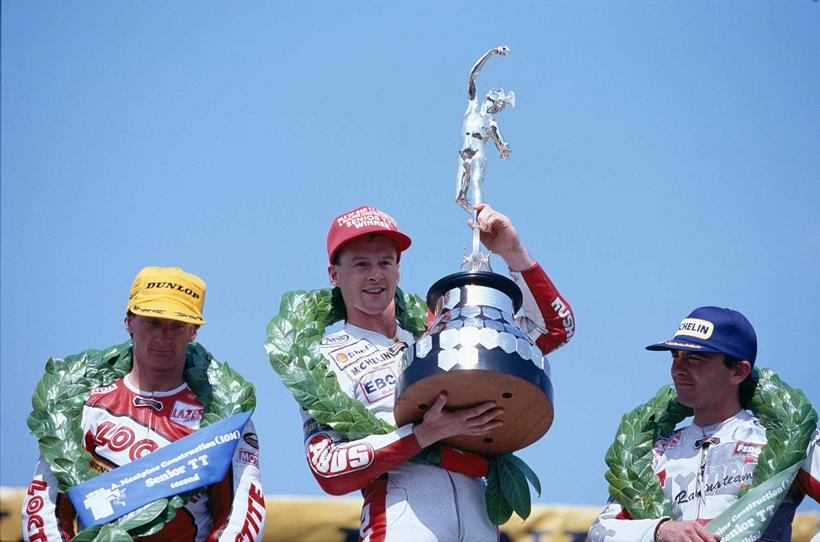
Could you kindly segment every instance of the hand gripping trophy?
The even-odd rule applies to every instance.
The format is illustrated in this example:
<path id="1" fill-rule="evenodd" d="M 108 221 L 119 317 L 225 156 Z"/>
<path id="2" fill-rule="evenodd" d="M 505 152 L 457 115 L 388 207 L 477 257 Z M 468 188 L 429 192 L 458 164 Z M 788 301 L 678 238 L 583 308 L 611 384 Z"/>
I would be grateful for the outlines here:
<path id="1" fill-rule="evenodd" d="M 516 315 L 522 306 L 523 294 L 515 281 L 490 271 L 489 254 L 481 255 L 476 212 L 473 206 L 481 202 L 485 160 L 484 143 L 491 139 L 504 160 L 510 155 L 510 147 L 502 137 L 494 116 L 508 104 L 514 106 L 514 93 L 507 94 L 500 88 L 489 91 L 480 106 L 477 99 L 476 77 L 490 56 L 507 54 L 510 48 L 503 46 L 489 50 L 477 61 L 470 72 L 468 91 L 469 102 L 462 125 L 462 141 L 456 202 L 473 216 L 473 246 L 471 255 L 465 255 L 461 271 L 441 278 L 430 289 L 425 300 L 434 317 L 429 329 L 415 344 L 399 377 L 394 414 L 398 425 L 420 420 L 439 393 L 445 392 L 448 398 L 447 407 L 456 409 L 491 401 L 504 408 L 505 424 L 484 436 L 459 436 L 442 441 L 460 449 L 491 456 L 520 449 L 536 441 L 547 432 L 553 420 L 552 391 L 548 363 L 540 350 L 516 324 Z"/>
<path id="2" fill-rule="evenodd" d="M 468 104 L 462 124 L 462 146 L 459 152 L 459 169 L 457 177 L 456 202 L 467 212 L 473 215 L 474 232 L 473 237 L 472 252 L 470 256 L 465 256 L 462 268 L 467 267 L 474 271 L 485 268 L 490 269 L 489 255 L 484 256 L 480 252 L 479 236 L 474 205 L 483 203 L 483 192 L 484 168 L 486 159 L 484 144 L 491 138 L 503 160 L 507 159 L 512 151 L 503 137 L 494 115 L 501 112 L 508 103 L 515 108 L 515 95 L 512 91 L 506 95 L 503 88 L 495 88 L 488 92 L 483 103 L 479 105 L 476 84 L 476 78 L 486 62 L 493 55 L 507 55 L 510 47 L 500 46 L 485 53 L 474 65 L 470 73 L 468 85 Z M 472 199 L 468 194 L 472 188 Z"/>

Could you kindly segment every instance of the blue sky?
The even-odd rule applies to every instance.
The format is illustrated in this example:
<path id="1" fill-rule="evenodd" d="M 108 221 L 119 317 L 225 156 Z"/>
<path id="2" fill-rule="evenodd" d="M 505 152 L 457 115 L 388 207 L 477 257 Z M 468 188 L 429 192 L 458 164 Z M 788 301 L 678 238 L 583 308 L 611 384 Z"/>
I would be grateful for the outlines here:
<path id="1" fill-rule="evenodd" d="M 505 163 L 489 155 L 485 199 L 513 218 L 528 247 L 575 309 L 578 333 L 570 344 L 552 355 L 556 419 L 546 438 L 520 453 L 542 477 L 541 503 L 602 504 L 607 497 L 603 458 L 622 414 L 645 400 L 670 379 L 668 355 L 643 351 L 643 345 L 667 338 L 693 307 L 710 304 L 736 308 L 747 315 L 758 331 L 760 366 L 770 367 L 820 405 L 816 347 L 820 300 L 820 122 L 820 6 L 810 0 L 693 2 L 444 2 L 335 4 L 316 2 L 2 2 L 2 201 L 0 482 L 18 487 L 27 483 L 38 451 L 25 425 L 32 391 L 47 359 L 126 340 L 122 320 L 132 278 L 145 265 L 180 266 L 203 277 L 208 284 L 202 344 L 257 385 L 264 487 L 272 495 L 320 495 L 305 463 L 297 407 L 271 369 L 263 349 L 265 327 L 286 290 L 327 287 L 325 237 L 332 216 L 366 203 L 391 213 L 415 242 L 402 261 L 402 288 L 421 294 L 438 278 L 456 270 L 469 236 L 463 212 L 452 202 L 467 73 L 473 62 L 489 48 L 507 43 L 512 54 L 490 60 L 478 81 L 481 94 L 495 85 L 516 91 L 518 104 L 498 117 L 514 153 Z"/>

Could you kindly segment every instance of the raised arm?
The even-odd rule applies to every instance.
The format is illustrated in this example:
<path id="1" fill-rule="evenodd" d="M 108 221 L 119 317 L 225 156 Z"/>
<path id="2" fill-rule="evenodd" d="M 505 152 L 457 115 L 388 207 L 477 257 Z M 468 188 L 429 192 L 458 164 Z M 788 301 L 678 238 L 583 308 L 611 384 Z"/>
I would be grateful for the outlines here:
<path id="1" fill-rule="evenodd" d="M 511 276 L 522 291 L 523 296 L 522 313 L 518 320 L 519 326 L 540 349 L 543 353 L 547 354 L 565 344 L 571 339 L 575 331 L 575 318 L 569 303 L 563 298 L 547 275 L 521 242 L 520 237 L 511 220 L 488 205 L 480 204 L 475 207 L 479 211 L 477 217 L 482 243 L 489 249 L 503 258 L 509 267 Z"/>

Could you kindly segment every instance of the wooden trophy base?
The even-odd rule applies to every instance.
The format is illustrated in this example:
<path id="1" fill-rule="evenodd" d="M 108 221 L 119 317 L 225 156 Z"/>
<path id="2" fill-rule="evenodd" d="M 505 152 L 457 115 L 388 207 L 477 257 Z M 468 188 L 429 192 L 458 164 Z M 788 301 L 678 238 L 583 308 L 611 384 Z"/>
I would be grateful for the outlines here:
<path id="1" fill-rule="evenodd" d="M 552 402 L 541 388 L 519 377 L 494 371 L 475 369 L 437 373 L 420 380 L 402 392 L 396 402 L 394 412 L 396 422 L 399 426 L 412 422 L 420 422 L 429 407 L 442 391 L 448 396 L 446 409 L 458 409 L 472 406 L 487 401 L 493 401 L 505 411 L 498 419 L 504 422 L 503 426 L 485 435 L 476 437 L 462 436 L 446 439 L 441 443 L 481 455 L 498 455 L 521 449 L 535 442 L 547 432 L 553 421 L 554 414 Z"/>

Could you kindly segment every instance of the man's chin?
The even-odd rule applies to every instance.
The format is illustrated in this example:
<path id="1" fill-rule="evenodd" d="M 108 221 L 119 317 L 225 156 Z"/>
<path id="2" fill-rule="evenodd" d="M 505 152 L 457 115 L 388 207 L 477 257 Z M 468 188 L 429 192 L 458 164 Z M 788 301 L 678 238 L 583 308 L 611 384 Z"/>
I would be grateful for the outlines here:
<path id="1" fill-rule="evenodd" d="M 678 403 L 686 407 L 692 408 L 695 402 L 694 398 L 685 393 L 682 394 L 678 391 L 676 399 Z"/>

